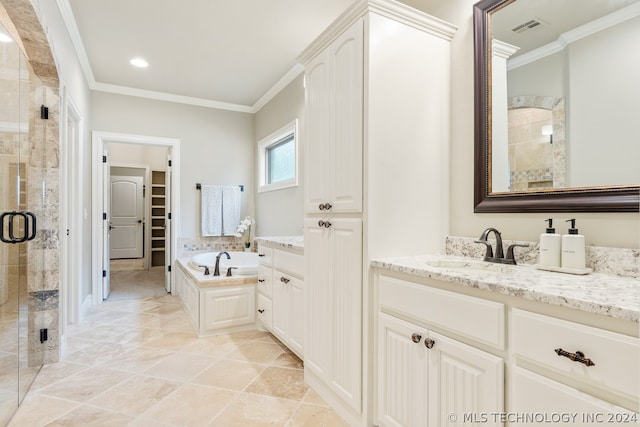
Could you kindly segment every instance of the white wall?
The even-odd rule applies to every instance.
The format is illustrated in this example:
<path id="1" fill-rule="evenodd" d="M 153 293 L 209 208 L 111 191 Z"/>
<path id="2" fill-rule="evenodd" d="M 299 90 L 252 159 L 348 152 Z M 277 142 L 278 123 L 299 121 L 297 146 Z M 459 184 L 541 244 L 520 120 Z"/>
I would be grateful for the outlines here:
<path id="1" fill-rule="evenodd" d="M 140 166 L 141 165 L 149 166 L 150 171 L 164 171 L 166 168 L 166 161 L 168 152 L 168 148 L 129 144 L 115 143 L 109 143 L 108 147 L 110 158 L 110 164 L 123 164 Z"/>
<path id="2" fill-rule="evenodd" d="M 261 236 L 296 235 L 303 235 L 303 227 L 304 153 L 303 117 L 304 98 L 303 75 L 293 80 L 293 81 L 259 111 L 255 114 L 256 150 L 258 141 L 297 118 L 299 131 L 298 138 L 299 162 L 298 176 L 299 186 L 256 194 L 256 235 Z M 255 169 L 259 168 L 256 162 Z"/>
<path id="3" fill-rule="evenodd" d="M 603 246 L 638 248 L 640 231 L 639 213 L 556 213 L 551 215 L 547 213 L 497 214 L 473 214 L 474 156 L 474 72 L 473 27 L 472 13 L 475 0 L 402 0 L 407 4 L 458 26 L 458 30 L 452 42 L 452 128 L 451 161 L 451 234 L 457 236 L 478 237 L 486 227 L 494 226 L 503 232 L 503 238 L 537 241 L 540 233 L 544 230 L 544 219 L 552 216 L 560 222 L 565 219 L 577 217 L 580 231 L 586 236 L 587 244 Z"/>
<path id="4" fill-rule="evenodd" d="M 242 216 L 254 215 L 254 194 L 255 190 L 254 167 L 254 148 L 253 115 L 214 109 L 99 92 L 91 92 L 91 129 L 98 131 L 175 138 L 180 139 L 181 179 L 180 197 L 181 215 L 178 232 L 178 237 L 200 237 L 200 193 L 195 187 L 196 183 L 224 185 L 244 185 L 242 204 Z"/>

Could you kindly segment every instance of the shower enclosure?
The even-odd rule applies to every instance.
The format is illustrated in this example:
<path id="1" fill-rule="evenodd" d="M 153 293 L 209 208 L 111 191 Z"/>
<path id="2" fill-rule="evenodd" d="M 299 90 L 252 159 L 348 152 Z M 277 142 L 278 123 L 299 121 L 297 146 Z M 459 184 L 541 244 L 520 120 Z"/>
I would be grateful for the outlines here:
<path id="1" fill-rule="evenodd" d="M 42 322 L 42 306 L 47 304 L 46 291 L 49 280 L 44 270 L 45 258 L 53 253 L 47 247 L 48 240 L 41 230 L 41 224 L 44 220 L 44 209 L 50 190 L 46 181 L 48 159 L 45 141 L 47 136 L 47 109 L 39 106 L 46 103 L 43 87 L 17 43 L 11 38 L 4 27 L 0 24 L 0 220 L 0 335 L 0 425 L 5 425 L 15 411 L 42 364 L 44 351 L 53 332 L 39 326 Z M 58 214 L 48 213 L 50 217 Z"/>

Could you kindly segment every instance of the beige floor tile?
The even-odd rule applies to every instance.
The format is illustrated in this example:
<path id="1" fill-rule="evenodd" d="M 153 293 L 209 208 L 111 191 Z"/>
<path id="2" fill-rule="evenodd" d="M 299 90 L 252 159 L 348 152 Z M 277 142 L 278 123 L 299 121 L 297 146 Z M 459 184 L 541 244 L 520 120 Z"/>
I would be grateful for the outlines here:
<path id="1" fill-rule="evenodd" d="M 76 363 L 63 360 L 57 363 L 44 365 L 32 383 L 30 390 L 37 390 L 50 385 L 62 379 L 65 379 L 91 368 L 86 365 Z"/>
<path id="2" fill-rule="evenodd" d="M 286 367 L 296 369 L 303 369 L 303 364 L 302 360 L 293 353 L 287 350 L 277 357 L 271 364 L 275 366 Z"/>
<path id="3" fill-rule="evenodd" d="M 223 360 L 215 364 L 195 378 L 193 382 L 199 384 L 218 387 L 238 391 L 245 389 L 266 367 L 262 365 L 246 362 L 230 360 Z"/>
<path id="4" fill-rule="evenodd" d="M 27 427 L 44 426 L 78 407 L 80 404 L 76 402 L 72 402 L 55 398 L 30 394 L 25 399 L 21 405 L 20 410 L 14 417 L 8 425 L 10 427 Z"/>
<path id="5" fill-rule="evenodd" d="M 349 427 L 349 425 L 331 409 L 327 407 L 302 403 L 296 411 L 287 426 L 288 427 Z"/>
<path id="6" fill-rule="evenodd" d="M 312 388 L 309 388 L 307 393 L 302 400 L 303 402 L 317 405 L 328 406 L 328 405 L 321 396 L 316 393 Z"/>
<path id="7" fill-rule="evenodd" d="M 81 405 L 81 406 L 62 417 L 48 424 L 47 427 L 85 427 L 89 426 L 94 427 L 120 427 L 125 426 L 134 419 L 129 416 L 95 407 L 87 405 Z"/>
<path id="8" fill-rule="evenodd" d="M 198 337 L 192 332 L 168 332 L 160 337 L 150 341 L 146 345 L 146 346 L 159 348 L 176 351 L 181 349 L 198 340 Z"/>
<path id="9" fill-rule="evenodd" d="M 108 369 L 92 368 L 65 379 L 62 379 L 47 387 L 42 388 L 37 392 L 41 395 L 56 397 L 78 402 L 84 402 L 125 380 L 130 377 L 130 374 L 123 372 Z"/>
<path id="10" fill-rule="evenodd" d="M 113 338 L 113 339 L 122 344 L 128 344 L 126 343 L 142 345 L 150 341 L 158 338 L 164 335 L 165 331 L 159 329 L 143 328 L 133 328 Z"/>
<path id="11" fill-rule="evenodd" d="M 208 426 L 212 419 L 216 416 L 236 398 L 237 393 L 227 390 L 211 387 L 195 385 L 183 385 L 174 392 L 159 403 L 147 411 L 141 414 L 140 418 L 152 420 L 174 426 L 187 426 L 191 427 Z"/>
<path id="12" fill-rule="evenodd" d="M 248 341 L 240 344 L 236 350 L 227 355 L 227 358 L 237 360 L 247 361 L 257 363 L 262 363 L 267 364 L 272 362 L 284 352 L 280 344 L 256 341 Z"/>
<path id="13" fill-rule="evenodd" d="M 133 416 L 137 416 L 150 408 L 162 400 L 179 387 L 179 384 L 165 380 L 147 376 L 137 375 L 98 395 L 91 399 L 89 403 L 95 406 L 121 413 Z"/>
<path id="14" fill-rule="evenodd" d="M 205 356 L 189 354 L 179 352 L 168 356 L 158 363 L 145 371 L 149 375 L 180 382 L 188 382 L 218 361 Z"/>
<path id="15" fill-rule="evenodd" d="M 269 366 L 246 388 L 246 392 L 300 401 L 306 395 L 308 388 L 304 382 L 304 371 L 297 369 L 274 367 Z"/>
<path id="16" fill-rule="evenodd" d="M 96 365 L 110 360 L 120 355 L 125 353 L 134 347 L 134 344 L 123 344 L 105 341 L 100 341 L 88 347 L 74 352 L 67 355 L 65 359 L 76 363 Z"/>
<path id="17" fill-rule="evenodd" d="M 238 349 L 238 345 L 227 336 L 223 335 L 224 336 L 208 337 L 203 337 L 182 348 L 181 351 L 184 352 L 203 355 L 213 358 L 221 358 Z"/>
<path id="18" fill-rule="evenodd" d="M 298 406 L 298 402 L 274 398 L 265 396 L 241 395 L 217 417 L 213 421 L 209 426 L 214 427 L 262 427 L 285 426 L 286 422 L 292 415 Z"/>
<path id="19" fill-rule="evenodd" d="M 173 351 L 151 347 L 141 346 L 131 350 L 108 361 L 101 365 L 102 367 L 107 368 L 120 370 L 137 373 L 142 372 L 157 364 L 173 354 Z"/>

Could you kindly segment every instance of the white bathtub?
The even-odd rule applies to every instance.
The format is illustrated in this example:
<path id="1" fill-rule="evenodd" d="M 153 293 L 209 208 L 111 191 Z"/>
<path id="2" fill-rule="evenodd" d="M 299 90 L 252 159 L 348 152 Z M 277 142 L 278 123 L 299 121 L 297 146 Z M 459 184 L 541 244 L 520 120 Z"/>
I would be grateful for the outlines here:
<path id="1" fill-rule="evenodd" d="M 220 276 L 226 276 L 228 267 L 233 267 L 232 276 L 246 276 L 257 275 L 258 265 L 258 254 L 255 252 L 233 252 L 228 252 L 231 259 L 227 259 L 226 255 L 221 255 L 219 266 Z M 212 276 L 215 267 L 216 257 L 220 252 L 209 252 L 196 255 L 191 259 L 191 266 L 201 271 L 204 269 L 199 266 L 207 266 L 209 269 Z"/>

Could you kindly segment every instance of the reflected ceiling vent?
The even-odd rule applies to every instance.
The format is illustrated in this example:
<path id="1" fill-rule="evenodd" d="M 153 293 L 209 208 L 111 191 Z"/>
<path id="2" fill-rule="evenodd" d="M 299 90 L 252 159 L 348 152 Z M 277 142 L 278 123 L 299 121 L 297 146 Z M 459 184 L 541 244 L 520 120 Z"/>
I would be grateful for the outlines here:
<path id="1" fill-rule="evenodd" d="M 518 34 L 524 34 L 537 29 L 541 28 L 545 26 L 545 24 L 542 20 L 537 18 L 533 18 L 511 29 L 514 32 Z"/>

